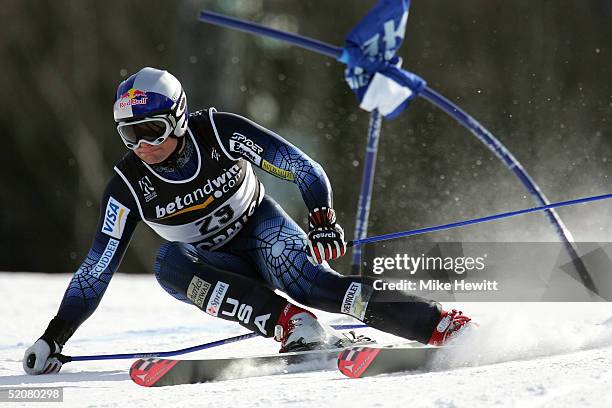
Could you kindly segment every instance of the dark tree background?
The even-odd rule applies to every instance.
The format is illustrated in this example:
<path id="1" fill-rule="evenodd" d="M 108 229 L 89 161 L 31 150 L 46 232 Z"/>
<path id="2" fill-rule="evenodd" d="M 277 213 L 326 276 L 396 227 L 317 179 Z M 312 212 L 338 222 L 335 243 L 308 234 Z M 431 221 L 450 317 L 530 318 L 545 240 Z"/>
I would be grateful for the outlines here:
<path id="1" fill-rule="evenodd" d="M 99 211 L 98 200 L 115 163 L 125 152 L 112 120 L 112 105 L 117 83 L 143 66 L 163 67 L 178 76 L 187 91 L 190 110 L 212 106 L 248 116 L 296 143 L 325 167 L 335 190 L 335 203 L 349 239 L 352 235 L 368 118 L 342 80 L 342 66 L 330 59 L 285 44 L 199 23 L 196 15 L 203 7 L 340 44 L 346 32 L 371 8 L 375 1 L 285 1 L 275 0 L 159 1 L 7 0 L 0 9 L 0 88 L 2 92 L 0 115 L 1 153 L 0 270 L 63 272 L 76 270 L 89 248 Z M 553 201 L 610 192 L 612 149 L 612 3 L 604 0 L 575 1 L 563 0 L 517 1 L 483 0 L 452 1 L 414 0 L 401 53 L 406 68 L 426 78 L 431 86 L 470 112 L 505 143 Z M 491 153 L 461 127 L 422 100 L 417 100 L 400 118 L 383 124 L 369 234 L 390 232 L 530 206 L 532 202 L 525 190 Z M 417 238 L 443 240 L 555 240 L 554 234 L 541 214 Z M 561 214 L 578 240 L 610 240 L 611 205 L 602 203 L 561 210 Z M 149 272 L 159 240 L 148 228 L 140 226 L 120 270 L 127 272 Z M 295 186 L 264 176 L 267 188 L 298 221 L 305 222 L 305 209 Z M 348 259 L 335 263 L 340 271 L 348 271 Z"/>

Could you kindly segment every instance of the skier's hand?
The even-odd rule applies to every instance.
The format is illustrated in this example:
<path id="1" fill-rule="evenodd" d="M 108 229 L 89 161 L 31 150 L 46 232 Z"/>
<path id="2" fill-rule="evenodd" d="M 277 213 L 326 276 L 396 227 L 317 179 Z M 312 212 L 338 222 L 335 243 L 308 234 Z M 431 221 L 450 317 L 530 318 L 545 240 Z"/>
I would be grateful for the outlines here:
<path id="1" fill-rule="evenodd" d="M 54 342 L 51 346 L 46 340 L 40 338 L 33 345 L 28 348 L 25 352 L 23 360 L 23 368 L 26 373 L 30 375 L 58 373 L 62 366 L 62 362 L 57 357 L 53 356 L 61 351 L 61 347 Z"/>
<path id="2" fill-rule="evenodd" d="M 336 259 L 344 255 L 346 251 L 346 243 L 344 239 L 344 231 L 336 221 L 335 211 L 332 208 L 323 207 L 312 210 L 309 215 L 309 225 L 307 255 L 310 262 L 315 265 L 334 259 Z"/>

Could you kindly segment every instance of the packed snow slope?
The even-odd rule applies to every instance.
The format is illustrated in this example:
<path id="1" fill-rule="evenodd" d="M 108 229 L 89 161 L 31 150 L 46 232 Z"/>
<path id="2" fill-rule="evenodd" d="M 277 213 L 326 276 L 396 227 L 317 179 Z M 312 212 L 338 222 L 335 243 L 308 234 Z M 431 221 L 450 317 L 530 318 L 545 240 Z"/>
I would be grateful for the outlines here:
<path id="1" fill-rule="evenodd" d="M 284 374 L 213 383 L 149 389 L 137 386 L 127 377 L 131 360 L 68 363 L 58 375 L 27 376 L 22 372 L 21 359 L 24 351 L 42 332 L 55 313 L 69 279 L 68 275 L 0 273 L 0 313 L 3 329 L 0 338 L 0 387 L 25 386 L 64 386 L 64 402 L 44 405 L 102 407 L 151 406 L 236 408 L 246 406 L 269 407 L 281 406 L 302 407 L 322 406 L 433 407 L 612 407 L 612 322 L 612 306 L 606 303 L 472 303 L 461 305 L 463 310 L 481 324 L 481 328 L 470 332 L 458 340 L 458 346 L 443 353 L 426 371 L 388 375 L 356 380 L 347 379 L 335 371 Z M 160 288 L 153 276 L 129 276 L 118 274 L 114 278 L 99 308 L 67 344 L 64 353 L 70 355 L 173 350 L 242 333 L 244 329 L 228 322 L 210 317 L 194 307 L 176 301 Z M 276 352 L 278 344 L 268 339 L 258 338 L 188 355 L 183 358 L 249 355 Z M 350 322 L 354 320 L 338 315 L 320 313 L 320 319 L 331 323 Z M 392 336 L 368 329 L 364 331 L 382 342 L 392 340 Z M 17 403 L 0 404 L 16 408 Z"/>

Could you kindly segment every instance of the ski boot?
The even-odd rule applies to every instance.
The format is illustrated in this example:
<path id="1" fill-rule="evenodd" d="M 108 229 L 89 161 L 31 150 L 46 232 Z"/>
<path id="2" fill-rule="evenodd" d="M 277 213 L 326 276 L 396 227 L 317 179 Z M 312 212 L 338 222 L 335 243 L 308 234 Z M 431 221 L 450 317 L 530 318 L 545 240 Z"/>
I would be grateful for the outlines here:
<path id="1" fill-rule="evenodd" d="M 443 311 L 439 321 L 427 343 L 430 345 L 439 346 L 446 345 L 451 340 L 461 333 L 472 319 L 466 316 L 460 311 L 453 309 L 450 311 Z"/>
<path id="2" fill-rule="evenodd" d="M 339 348 L 350 344 L 352 340 L 341 338 L 330 330 L 328 330 L 321 325 L 314 314 L 288 302 L 281 314 L 275 327 L 275 332 L 274 339 L 281 343 L 280 353 L 311 350 L 318 349 Z"/>

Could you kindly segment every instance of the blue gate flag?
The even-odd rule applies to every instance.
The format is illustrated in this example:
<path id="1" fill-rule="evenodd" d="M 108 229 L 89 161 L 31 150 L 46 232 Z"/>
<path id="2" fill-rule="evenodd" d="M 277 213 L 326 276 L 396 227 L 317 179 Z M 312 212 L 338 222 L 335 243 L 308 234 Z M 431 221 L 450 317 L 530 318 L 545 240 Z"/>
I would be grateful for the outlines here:
<path id="1" fill-rule="evenodd" d="M 392 119 L 401 113 L 408 105 L 426 86 L 426 82 L 419 76 L 401 69 L 401 59 L 395 55 L 403 40 L 409 12 L 410 0 L 380 0 L 374 8 L 347 34 L 345 46 L 339 60 L 347 65 L 345 72 L 345 79 L 350 88 L 355 92 L 361 108 L 370 111 L 377 109 L 386 119 Z"/>

